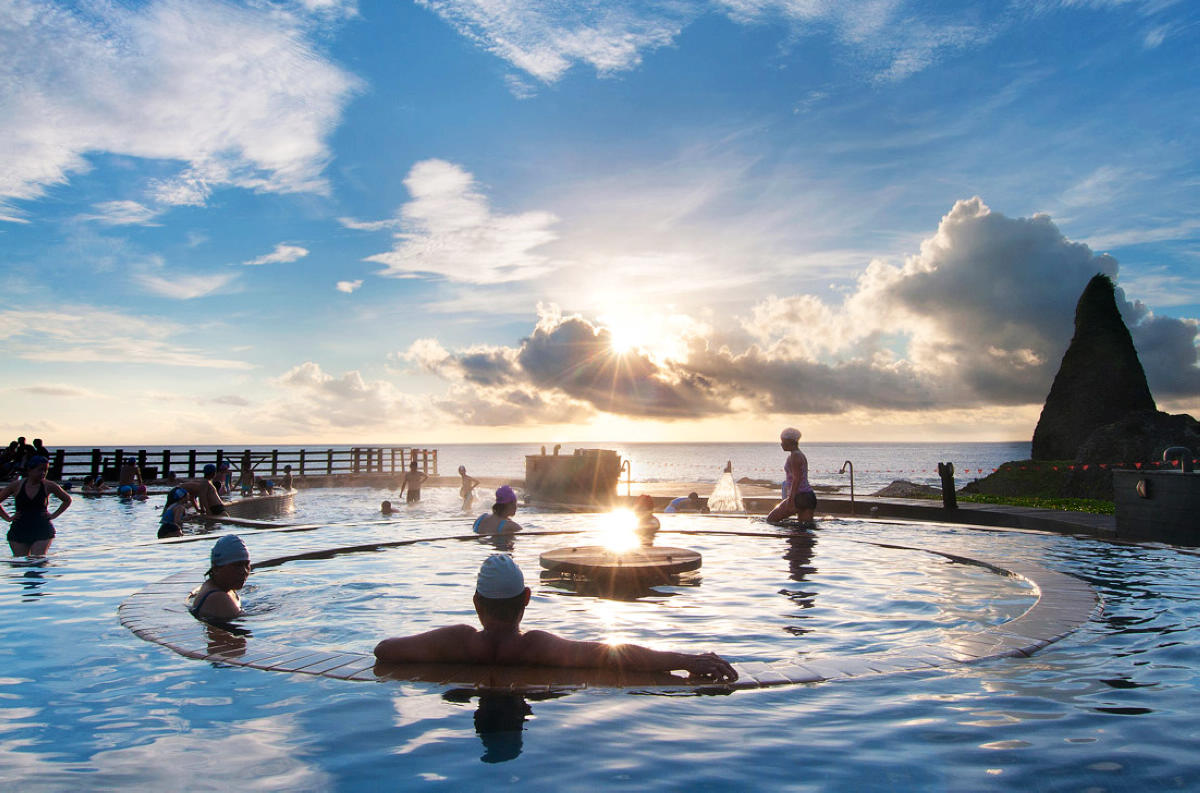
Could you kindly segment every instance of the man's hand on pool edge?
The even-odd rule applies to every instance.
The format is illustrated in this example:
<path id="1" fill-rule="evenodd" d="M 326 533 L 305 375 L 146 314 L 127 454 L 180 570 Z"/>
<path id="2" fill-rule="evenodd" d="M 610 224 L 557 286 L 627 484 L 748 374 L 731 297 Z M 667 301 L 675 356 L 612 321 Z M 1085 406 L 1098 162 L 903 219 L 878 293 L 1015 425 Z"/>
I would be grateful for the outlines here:
<path id="1" fill-rule="evenodd" d="M 739 678 L 732 665 L 716 654 L 712 652 L 688 656 L 688 663 L 684 668 L 688 671 L 690 676 L 718 682 L 734 682 Z"/>

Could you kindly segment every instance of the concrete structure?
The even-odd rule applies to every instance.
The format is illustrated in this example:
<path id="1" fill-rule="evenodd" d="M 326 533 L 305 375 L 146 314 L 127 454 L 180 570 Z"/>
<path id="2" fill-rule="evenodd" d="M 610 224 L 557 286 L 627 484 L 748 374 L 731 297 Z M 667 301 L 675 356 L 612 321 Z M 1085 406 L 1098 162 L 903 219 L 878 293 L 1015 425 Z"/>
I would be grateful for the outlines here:
<path id="1" fill-rule="evenodd" d="M 1185 546 L 1200 546 L 1200 472 L 1117 470 L 1113 472 L 1114 482 L 1116 519 L 1116 536 L 1121 539 L 1136 541 L 1153 541 Z"/>

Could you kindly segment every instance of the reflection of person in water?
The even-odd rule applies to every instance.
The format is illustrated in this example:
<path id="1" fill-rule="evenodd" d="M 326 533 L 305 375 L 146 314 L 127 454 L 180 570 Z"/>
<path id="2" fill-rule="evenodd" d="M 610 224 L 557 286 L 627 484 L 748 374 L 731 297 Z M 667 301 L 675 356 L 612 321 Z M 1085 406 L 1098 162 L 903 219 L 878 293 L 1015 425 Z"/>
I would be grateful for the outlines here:
<path id="1" fill-rule="evenodd" d="M 471 689 L 454 689 L 443 694 L 443 699 L 467 705 L 474 696 L 478 695 L 478 707 L 474 714 L 475 729 L 485 749 L 480 759 L 486 763 L 499 763 L 514 759 L 520 755 L 523 747 L 523 734 L 525 720 L 533 711 L 522 694 L 501 692 L 477 692 Z"/>
<path id="2" fill-rule="evenodd" d="M 646 494 L 642 494 L 635 501 L 633 508 L 634 515 L 638 519 L 634 530 L 642 544 L 647 546 L 652 545 L 655 537 L 660 527 L 660 522 L 653 514 L 654 505 L 653 498 Z"/>
<path id="3" fill-rule="evenodd" d="M 807 577 L 818 571 L 812 565 L 816 542 L 816 536 L 810 531 L 796 531 L 787 536 L 787 548 L 782 557 L 788 562 L 789 578 L 793 581 L 804 583 Z M 800 589 L 785 589 L 779 591 L 802 609 L 812 608 L 817 593 Z M 784 629 L 796 635 L 805 633 L 809 630 L 795 624 Z"/>
<path id="4" fill-rule="evenodd" d="M 383 640 L 374 648 L 377 659 L 385 663 L 453 663 L 537 666 L 667 672 L 682 669 L 694 677 L 731 683 L 739 677 L 732 666 L 714 653 L 697 654 L 659 651 L 637 645 L 612 645 L 600 642 L 574 641 L 540 630 L 522 632 L 519 627 L 531 595 L 518 566 L 508 555 L 493 554 L 486 559 L 479 570 L 474 605 L 483 630 L 464 624 L 439 628 L 420 634 Z"/>

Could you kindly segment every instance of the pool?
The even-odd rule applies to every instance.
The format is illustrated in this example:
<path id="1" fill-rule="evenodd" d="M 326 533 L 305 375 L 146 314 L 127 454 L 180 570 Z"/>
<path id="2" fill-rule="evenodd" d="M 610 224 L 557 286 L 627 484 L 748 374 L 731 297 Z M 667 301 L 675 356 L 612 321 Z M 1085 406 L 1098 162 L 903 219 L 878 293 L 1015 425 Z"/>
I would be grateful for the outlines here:
<path id="1" fill-rule="evenodd" d="M 699 696 L 687 692 L 603 688 L 486 695 L 427 682 L 364 682 L 260 671 L 191 659 L 139 638 L 120 624 L 116 608 L 132 594 L 177 571 L 204 572 L 209 540 L 154 543 L 158 499 L 148 504 L 81 499 L 59 519 L 54 554 L 44 566 L 8 565 L 3 571 L 4 676 L 0 680 L 0 773 L 15 789 L 130 788 L 353 790 L 369 787 L 669 790 L 679 789 L 891 790 L 899 787 L 965 790 L 1023 786 L 1031 790 L 1188 789 L 1196 773 L 1198 557 L 1173 548 L 1115 545 L 1043 534 L 848 520 L 827 521 L 810 547 L 781 536 L 746 537 L 712 532 L 763 531 L 760 523 L 679 516 L 665 521 L 658 542 L 701 550 L 705 562 L 697 578 L 627 600 L 591 597 L 537 578 L 536 554 L 544 548 L 591 542 L 589 516 L 525 513 L 518 516 L 532 535 L 516 538 L 512 549 L 536 594 L 527 621 L 575 636 L 605 636 L 682 649 L 713 649 L 738 662 L 854 656 L 913 646 L 958 630 L 985 630 L 1022 612 L 1032 599 L 1028 586 L 978 567 L 883 543 L 1035 565 L 1083 577 L 1104 597 L 1104 614 L 1029 658 L 1005 658 L 892 674 Z M 469 618 L 470 572 L 493 546 L 453 538 L 465 529 L 453 489 L 427 490 L 423 504 L 384 521 L 377 512 L 384 490 L 302 491 L 290 522 L 335 522 L 312 532 L 242 531 L 256 561 L 372 542 L 421 541 L 405 547 L 289 562 L 255 572 L 245 599 L 254 638 L 366 653 L 379 637 Z"/>

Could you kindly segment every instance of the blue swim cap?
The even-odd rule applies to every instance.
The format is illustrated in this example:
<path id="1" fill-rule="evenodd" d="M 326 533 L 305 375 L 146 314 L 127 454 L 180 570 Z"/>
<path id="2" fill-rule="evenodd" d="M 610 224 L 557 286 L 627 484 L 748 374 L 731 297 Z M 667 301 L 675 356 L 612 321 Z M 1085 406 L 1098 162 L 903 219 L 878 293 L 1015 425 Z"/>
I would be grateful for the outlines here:
<path id="1" fill-rule="evenodd" d="M 37 468 L 43 465 L 47 465 L 49 461 L 46 457 L 38 455 L 29 458 L 27 467 L 28 471 Z"/>
<path id="2" fill-rule="evenodd" d="M 130 497 L 133 493 L 133 487 L 130 485 L 121 485 L 118 489 L 118 495 L 121 497 Z"/>
<path id="3" fill-rule="evenodd" d="M 185 498 L 188 494 L 186 490 L 182 487 L 178 487 L 171 490 L 171 495 L 175 500 L 179 500 Z"/>
<path id="4" fill-rule="evenodd" d="M 203 469 L 204 475 L 212 475 L 216 473 L 217 469 L 216 465 L 210 463 L 205 465 Z"/>
<path id="5" fill-rule="evenodd" d="M 240 562 L 248 562 L 250 557 L 244 542 L 237 535 L 230 534 L 220 537 L 214 545 L 211 552 L 211 565 L 215 567 Z"/>

